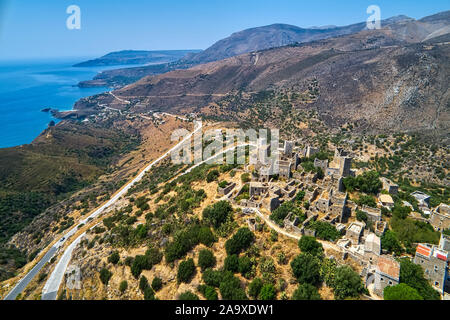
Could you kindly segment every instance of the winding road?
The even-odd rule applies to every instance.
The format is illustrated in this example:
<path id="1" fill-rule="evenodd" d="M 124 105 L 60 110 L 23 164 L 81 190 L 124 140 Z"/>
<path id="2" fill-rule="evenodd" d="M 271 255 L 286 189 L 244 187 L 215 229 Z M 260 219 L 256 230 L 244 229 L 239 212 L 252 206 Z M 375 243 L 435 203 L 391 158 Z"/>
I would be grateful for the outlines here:
<path id="1" fill-rule="evenodd" d="M 60 250 L 64 245 L 78 230 L 78 228 L 97 217 L 116 202 L 120 198 L 125 195 L 132 186 L 143 178 L 148 171 L 154 166 L 165 158 L 174 151 L 179 148 L 197 132 L 202 129 L 202 122 L 194 122 L 194 131 L 184 138 L 176 145 L 146 167 L 132 180 L 121 189 L 107 202 L 97 209 L 90 215 L 75 226 L 61 237 L 61 239 L 49 248 L 47 252 L 37 263 L 16 285 L 5 297 L 4 300 L 15 300 L 18 295 L 23 292 L 26 287 L 39 272 L 45 264 L 49 262 Z M 65 249 L 63 254 L 47 281 L 42 292 L 42 300 L 55 300 L 66 269 L 69 263 L 74 249 L 85 234 L 79 236 Z"/>

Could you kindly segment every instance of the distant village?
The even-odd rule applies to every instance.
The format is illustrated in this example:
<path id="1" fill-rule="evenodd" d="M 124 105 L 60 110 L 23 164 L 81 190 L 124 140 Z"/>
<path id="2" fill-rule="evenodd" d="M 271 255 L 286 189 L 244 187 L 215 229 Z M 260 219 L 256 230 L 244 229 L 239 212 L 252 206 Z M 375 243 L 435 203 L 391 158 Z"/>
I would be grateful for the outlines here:
<path id="1" fill-rule="evenodd" d="M 342 260 L 351 259 L 362 267 L 361 275 L 370 293 L 382 299 L 384 287 L 400 284 L 400 263 L 396 261 L 395 255 L 391 255 L 381 248 L 381 238 L 387 230 L 387 223 L 382 214 L 382 208 L 390 209 L 394 207 L 393 195 L 399 193 L 399 186 L 388 179 L 382 177 L 382 190 L 377 197 L 377 207 L 361 206 L 350 200 L 343 184 L 343 178 L 350 176 L 357 176 L 360 172 L 352 167 L 352 155 L 347 151 L 337 147 L 332 161 L 315 159 L 313 167 L 322 169 L 310 172 L 298 170 L 302 159 L 311 158 L 321 150 L 307 145 L 305 148 L 295 147 L 295 141 L 284 141 L 284 147 L 279 150 L 281 157 L 277 160 L 278 170 L 277 176 L 272 173 L 273 162 L 269 165 L 258 159 L 255 165 L 245 165 L 245 170 L 252 179 L 238 190 L 233 182 L 219 189 L 219 194 L 223 195 L 234 205 L 242 208 L 244 214 L 252 215 L 256 210 L 267 223 L 269 215 L 286 202 L 294 201 L 301 191 L 304 200 L 309 204 L 309 208 L 303 211 L 307 218 L 303 221 L 291 213 L 284 219 L 283 232 L 297 238 L 305 235 L 316 236 L 315 231 L 307 226 L 316 220 L 333 225 L 342 236 L 335 243 L 329 242 L 333 248 L 340 252 Z M 430 195 L 417 191 L 411 194 L 417 201 L 422 214 L 411 212 L 412 218 L 430 223 L 436 231 L 441 232 L 441 237 L 439 245 L 417 243 L 413 262 L 423 268 L 425 277 L 431 284 L 445 299 L 450 291 L 449 259 L 450 237 L 443 234 L 442 232 L 450 227 L 450 207 L 444 203 L 435 208 L 429 208 Z M 257 152 L 269 153 L 271 146 L 260 139 L 257 146 Z M 367 215 L 367 222 L 356 220 L 355 216 L 359 210 Z M 248 222 L 250 228 L 254 230 L 258 227 L 256 219 L 249 217 Z M 410 203 L 403 201 L 403 206 L 413 207 Z M 242 197 L 243 193 L 248 193 L 248 197 Z M 322 178 L 318 172 L 323 172 Z M 366 224 L 373 226 L 369 229 Z"/>

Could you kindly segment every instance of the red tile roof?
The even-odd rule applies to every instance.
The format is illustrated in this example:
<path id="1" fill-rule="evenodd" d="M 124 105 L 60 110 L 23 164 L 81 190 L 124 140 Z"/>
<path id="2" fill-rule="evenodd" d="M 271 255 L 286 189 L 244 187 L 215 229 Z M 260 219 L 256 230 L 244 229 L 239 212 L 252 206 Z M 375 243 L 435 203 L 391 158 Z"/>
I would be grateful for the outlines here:
<path id="1" fill-rule="evenodd" d="M 432 252 L 432 249 L 424 245 L 419 244 L 416 249 L 416 253 L 417 253 L 421 255 L 426 257 L 430 257 Z"/>
<path id="2" fill-rule="evenodd" d="M 379 257 L 377 265 L 377 269 L 381 272 L 393 278 L 398 279 L 399 279 L 400 275 L 400 264 L 396 261 L 389 258 L 383 257 Z"/>

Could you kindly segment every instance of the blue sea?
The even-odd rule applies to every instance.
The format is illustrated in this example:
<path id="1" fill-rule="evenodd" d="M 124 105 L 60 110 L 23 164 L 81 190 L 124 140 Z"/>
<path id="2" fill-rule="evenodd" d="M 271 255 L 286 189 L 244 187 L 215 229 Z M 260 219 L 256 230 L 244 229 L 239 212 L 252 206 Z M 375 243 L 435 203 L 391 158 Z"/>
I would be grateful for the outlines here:
<path id="1" fill-rule="evenodd" d="M 108 91 L 108 88 L 79 88 L 75 86 L 80 81 L 92 79 L 99 71 L 118 68 L 121 66 L 107 67 L 75 68 L 71 66 L 88 59 L 84 58 L 80 59 L 19 61 L 10 62 L 0 61 L 0 148 L 12 147 L 32 142 L 48 125 L 49 121 L 59 122 L 50 115 L 52 114 L 40 111 L 45 108 L 58 109 L 62 111 L 71 110 L 75 102 L 81 98 Z"/>

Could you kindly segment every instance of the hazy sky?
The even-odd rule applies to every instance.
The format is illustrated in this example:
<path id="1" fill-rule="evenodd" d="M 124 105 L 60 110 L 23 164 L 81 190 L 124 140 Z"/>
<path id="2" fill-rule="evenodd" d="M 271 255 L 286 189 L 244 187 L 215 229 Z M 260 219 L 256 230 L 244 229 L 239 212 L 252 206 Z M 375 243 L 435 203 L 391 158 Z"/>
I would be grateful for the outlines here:
<path id="1" fill-rule="evenodd" d="M 17 59 L 43 57 L 78 57 L 99 56 L 115 50 L 134 49 L 156 50 L 161 49 L 204 49 L 234 32 L 248 28 L 276 23 L 285 23 L 305 27 L 325 25 L 343 25 L 365 21 L 368 17 L 366 10 L 369 5 L 376 4 L 381 8 L 382 19 L 401 14 L 418 18 L 450 9 L 449 0 L 351 0 L 347 1 L 327 0 L 164 0 L 0 0 L 0 59 Z M 68 16 L 66 10 L 69 5 L 78 5 L 81 9 L 81 30 L 67 30 L 66 23 Z"/>

